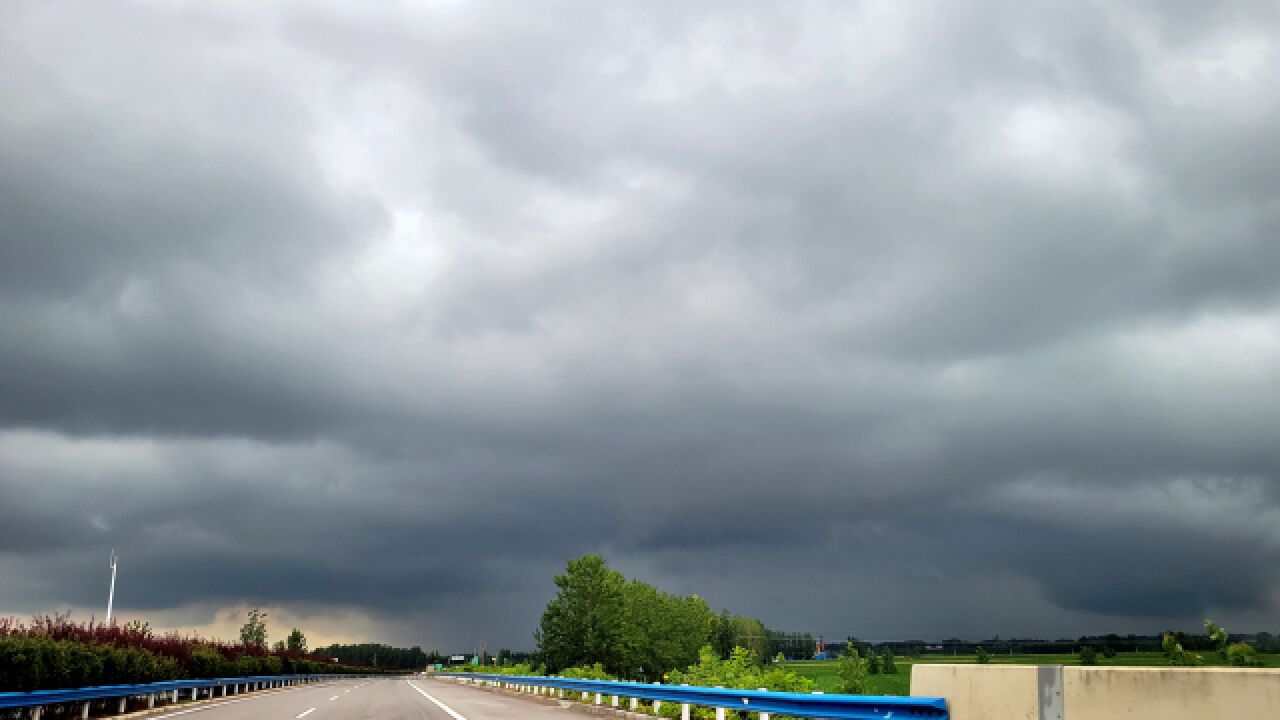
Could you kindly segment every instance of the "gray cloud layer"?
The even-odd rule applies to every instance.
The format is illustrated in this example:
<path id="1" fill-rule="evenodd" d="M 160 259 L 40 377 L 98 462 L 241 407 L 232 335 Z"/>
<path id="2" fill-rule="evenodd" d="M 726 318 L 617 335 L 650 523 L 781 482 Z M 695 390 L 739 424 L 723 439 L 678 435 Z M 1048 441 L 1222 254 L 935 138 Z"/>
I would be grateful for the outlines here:
<path id="1" fill-rule="evenodd" d="M 114 544 L 128 560 L 120 603 L 137 612 L 191 612 L 249 601 L 310 610 L 353 609 L 379 619 L 389 642 L 526 646 L 555 571 L 568 556 L 599 550 L 625 571 L 793 629 L 874 637 L 1105 632 L 1189 627 L 1208 613 L 1234 627 L 1276 630 L 1280 603 L 1280 444 L 1280 205 L 1280 102 L 1274 92 L 1280 19 L 1272 3 L 866 4 L 460 4 L 398 13 L 324 6 L 228 7 L 14 3 L 0 14 L 0 413 L 0 612 L 99 605 L 103 549 Z"/>

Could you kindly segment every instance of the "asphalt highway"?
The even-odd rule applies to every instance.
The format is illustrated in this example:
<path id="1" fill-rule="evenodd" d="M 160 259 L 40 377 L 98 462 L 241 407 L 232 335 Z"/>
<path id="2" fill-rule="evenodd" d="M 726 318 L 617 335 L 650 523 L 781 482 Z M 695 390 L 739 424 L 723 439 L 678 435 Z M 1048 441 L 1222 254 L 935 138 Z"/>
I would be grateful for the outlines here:
<path id="1" fill-rule="evenodd" d="M 179 706 L 170 711 L 147 716 L 147 720 L 302 720 L 541 720 L 569 720 L 577 716 L 557 707 L 513 694 L 492 692 L 419 676 L 408 678 L 362 679 L 303 686 L 267 693 L 251 693 L 208 704 L 183 709 Z"/>

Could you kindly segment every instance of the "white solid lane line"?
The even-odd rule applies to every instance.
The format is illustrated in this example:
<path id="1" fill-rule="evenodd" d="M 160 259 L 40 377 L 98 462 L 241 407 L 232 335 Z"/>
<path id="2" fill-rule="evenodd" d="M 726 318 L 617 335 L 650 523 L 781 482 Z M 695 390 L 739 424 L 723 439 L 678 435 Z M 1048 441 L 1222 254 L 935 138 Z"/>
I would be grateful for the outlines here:
<path id="1" fill-rule="evenodd" d="M 316 708 L 313 707 L 295 716 L 295 720 L 298 720 L 305 717 L 315 711 Z"/>
<path id="2" fill-rule="evenodd" d="M 456 720 L 465 720 L 467 719 L 443 703 L 426 692 L 411 680 L 405 681 L 414 689 L 424 697 L 439 707 Z"/>

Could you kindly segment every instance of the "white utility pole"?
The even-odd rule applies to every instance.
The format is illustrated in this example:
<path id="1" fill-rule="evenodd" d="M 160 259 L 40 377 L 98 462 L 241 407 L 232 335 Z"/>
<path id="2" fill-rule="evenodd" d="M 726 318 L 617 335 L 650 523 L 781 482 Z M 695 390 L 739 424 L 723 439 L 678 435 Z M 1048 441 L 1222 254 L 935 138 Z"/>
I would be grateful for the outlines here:
<path id="1" fill-rule="evenodd" d="M 106 623 L 109 627 L 112 622 L 112 614 L 118 555 L 112 549 L 110 560 L 111 577 L 106 618 Z"/>

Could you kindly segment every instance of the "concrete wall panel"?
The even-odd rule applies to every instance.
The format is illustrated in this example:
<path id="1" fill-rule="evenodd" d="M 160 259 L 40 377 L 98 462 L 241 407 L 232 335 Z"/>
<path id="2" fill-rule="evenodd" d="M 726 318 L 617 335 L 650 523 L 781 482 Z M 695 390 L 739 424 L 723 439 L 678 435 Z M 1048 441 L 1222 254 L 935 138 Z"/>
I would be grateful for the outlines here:
<path id="1" fill-rule="evenodd" d="M 929 665 L 912 665 L 910 687 L 912 696 L 940 697 L 947 698 L 951 720 L 1041 720 L 1038 701 L 1039 675 L 1037 666 L 1003 665 Z"/>
<path id="2" fill-rule="evenodd" d="M 952 720 L 1201 720 L 1280 719 L 1280 669 L 1206 668 L 1156 668 L 990 665 L 914 665 L 911 677 L 911 695 L 947 698 Z"/>
<path id="3" fill-rule="evenodd" d="M 1134 720 L 1138 718 L 1160 718 L 1164 720 L 1210 720 L 1280 718 L 1280 669 L 1208 668 L 1140 668 L 1066 667 L 1063 673 L 1066 720 Z"/>

